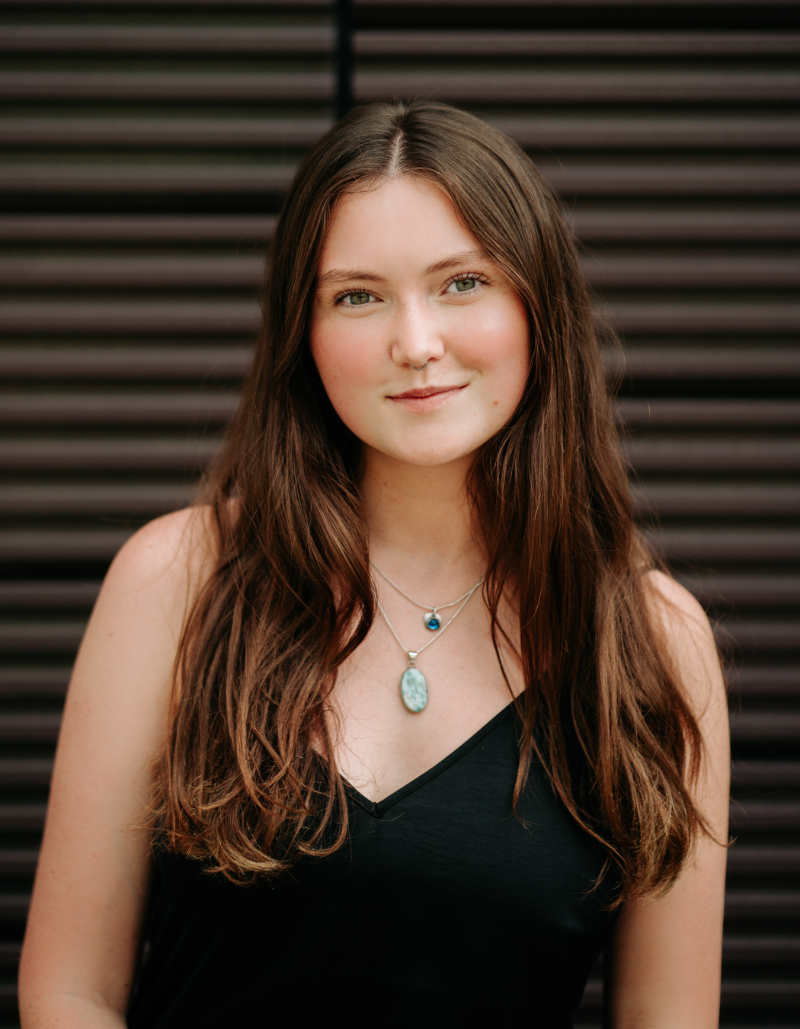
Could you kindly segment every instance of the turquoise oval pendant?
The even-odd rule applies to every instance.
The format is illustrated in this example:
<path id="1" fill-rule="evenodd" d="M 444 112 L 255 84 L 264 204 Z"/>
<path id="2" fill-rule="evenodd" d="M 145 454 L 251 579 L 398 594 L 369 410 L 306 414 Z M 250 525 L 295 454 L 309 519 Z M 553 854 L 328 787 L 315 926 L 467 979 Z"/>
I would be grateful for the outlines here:
<path id="1" fill-rule="evenodd" d="M 400 685 L 403 703 L 408 710 L 415 713 L 423 710 L 428 702 L 428 688 L 425 676 L 413 665 L 407 668 L 403 674 Z"/>

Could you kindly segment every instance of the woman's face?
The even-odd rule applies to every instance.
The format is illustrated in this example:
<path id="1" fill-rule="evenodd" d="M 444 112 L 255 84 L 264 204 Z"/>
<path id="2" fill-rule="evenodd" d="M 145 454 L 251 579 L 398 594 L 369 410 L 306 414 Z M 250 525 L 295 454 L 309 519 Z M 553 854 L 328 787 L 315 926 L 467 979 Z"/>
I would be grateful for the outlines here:
<path id="1" fill-rule="evenodd" d="M 340 419 L 366 445 L 368 458 L 380 455 L 422 467 L 468 459 L 509 421 L 522 396 L 528 373 L 530 348 L 527 310 L 502 271 L 486 256 L 445 193 L 428 179 L 406 175 L 382 180 L 373 190 L 343 195 L 336 204 L 322 250 L 310 329 L 311 352 L 327 394 Z"/>

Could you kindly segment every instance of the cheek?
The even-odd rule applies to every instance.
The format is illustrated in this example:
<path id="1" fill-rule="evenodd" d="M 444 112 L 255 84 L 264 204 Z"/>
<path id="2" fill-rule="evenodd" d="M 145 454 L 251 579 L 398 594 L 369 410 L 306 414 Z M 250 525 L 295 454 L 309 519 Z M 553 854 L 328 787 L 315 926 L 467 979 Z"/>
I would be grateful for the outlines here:
<path id="1" fill-rule="evenodd" d="M 524 308 L 506 304 L 482 311 L 479 316 L 466 326 L 462 339 L 465 352 L 474 366 L 515 392 L 518 383 L 520 396 L 527 376 L 530 354 L 530 339 L 527 314 Z"/>
<path id="2" fill-rule="evenodd" d="M 310 339 L 312 356 L 324 387 L 335 409 L 346 404 L 354 389 L 367 384 L 371 378 L 371 371 L 369 359 L 369 348 L 365 348 L 357 333 L 350 332 L 346 326 L 334 328 L 327 326 L 312 328 Z"/>

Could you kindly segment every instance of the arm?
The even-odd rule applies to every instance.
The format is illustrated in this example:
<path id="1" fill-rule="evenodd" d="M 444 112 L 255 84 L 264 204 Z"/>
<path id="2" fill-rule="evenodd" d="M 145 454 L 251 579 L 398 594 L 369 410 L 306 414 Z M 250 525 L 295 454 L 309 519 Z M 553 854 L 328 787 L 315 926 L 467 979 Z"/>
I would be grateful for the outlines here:
<path id="1" fill-rule="evenodd" d="M 660 897 L 638 898 L 625 904 L 616 923 L 611 949 L 608 982 L 611 1029 L 713 1029 L 718 1025 L 719 1013 L 724 896 L 727 850 L 704 834 L 697 838 L 680 874 L 668 893 Z M 705 815 L 716 838 L 727 842 L 730 780 L 730 738 L 726 692 L 710 624 L 699 602 L 681 585 L 658 571 L 647 574 L 683 684 L 703 735 L 706 751 L 693 796 L 700 811 Z M 679 609 L 659 601 L 657 594 L 664 594 Z"/>
<path id="2" fill-rule="evenodd" d="M 200 522 L 190 508 L 157 518 L 135 533 L 118 552 L 106 575 L 77 654 L 65 702 L 42 841 L 19 970 L 19 1005 L 23 1029 L 54 1027 L 90 1029 L 121 1028 L 130 988 L 149 881 L 149 840 L 145 832 L 131 827 L 143 817 L 149 792 L 149 763 L 164 739 L 172 664 L 191 584 L 205 554 L 189 530 Z"/>

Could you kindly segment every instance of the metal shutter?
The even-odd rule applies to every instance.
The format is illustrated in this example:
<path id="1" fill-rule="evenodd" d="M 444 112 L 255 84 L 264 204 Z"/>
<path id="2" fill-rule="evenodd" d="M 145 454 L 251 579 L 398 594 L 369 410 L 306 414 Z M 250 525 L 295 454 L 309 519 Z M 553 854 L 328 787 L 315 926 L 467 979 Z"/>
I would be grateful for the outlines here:
<path id="1" fill-rule="evenodd" d="M 257 292 L 266 239 L 298 156 L 328 127 L 350 83 L 355 101 L 421 94 L 463 105 L 514 134 L 562 194 L 581 238 L 587 274 L 624 337 L 626 363 L 619 405 L 642 520 L 733 647 L 733 801 L 724 965 L 722 1026 L 798 1026 L 798 801 L 798 510 L 798 281 L 800 36 L 791 30 L 791 3 L 411 3 L 349 3 L 95 2 L 30 2 L 6 5 L 0 19 L 3 160 L 0 199 L 2 491 L 2 672 L 0 686 L 2 872 L 1 1027 L 15 1024 L 16 963 L 39 838 L 63 694 L 88 613 L 111 555 L 137 525 L 186 502 L 191 484 L 231 413 L 257 322 Z M 594 971 L 578 1025 L 600 1022 L 600 980 Z"/>

